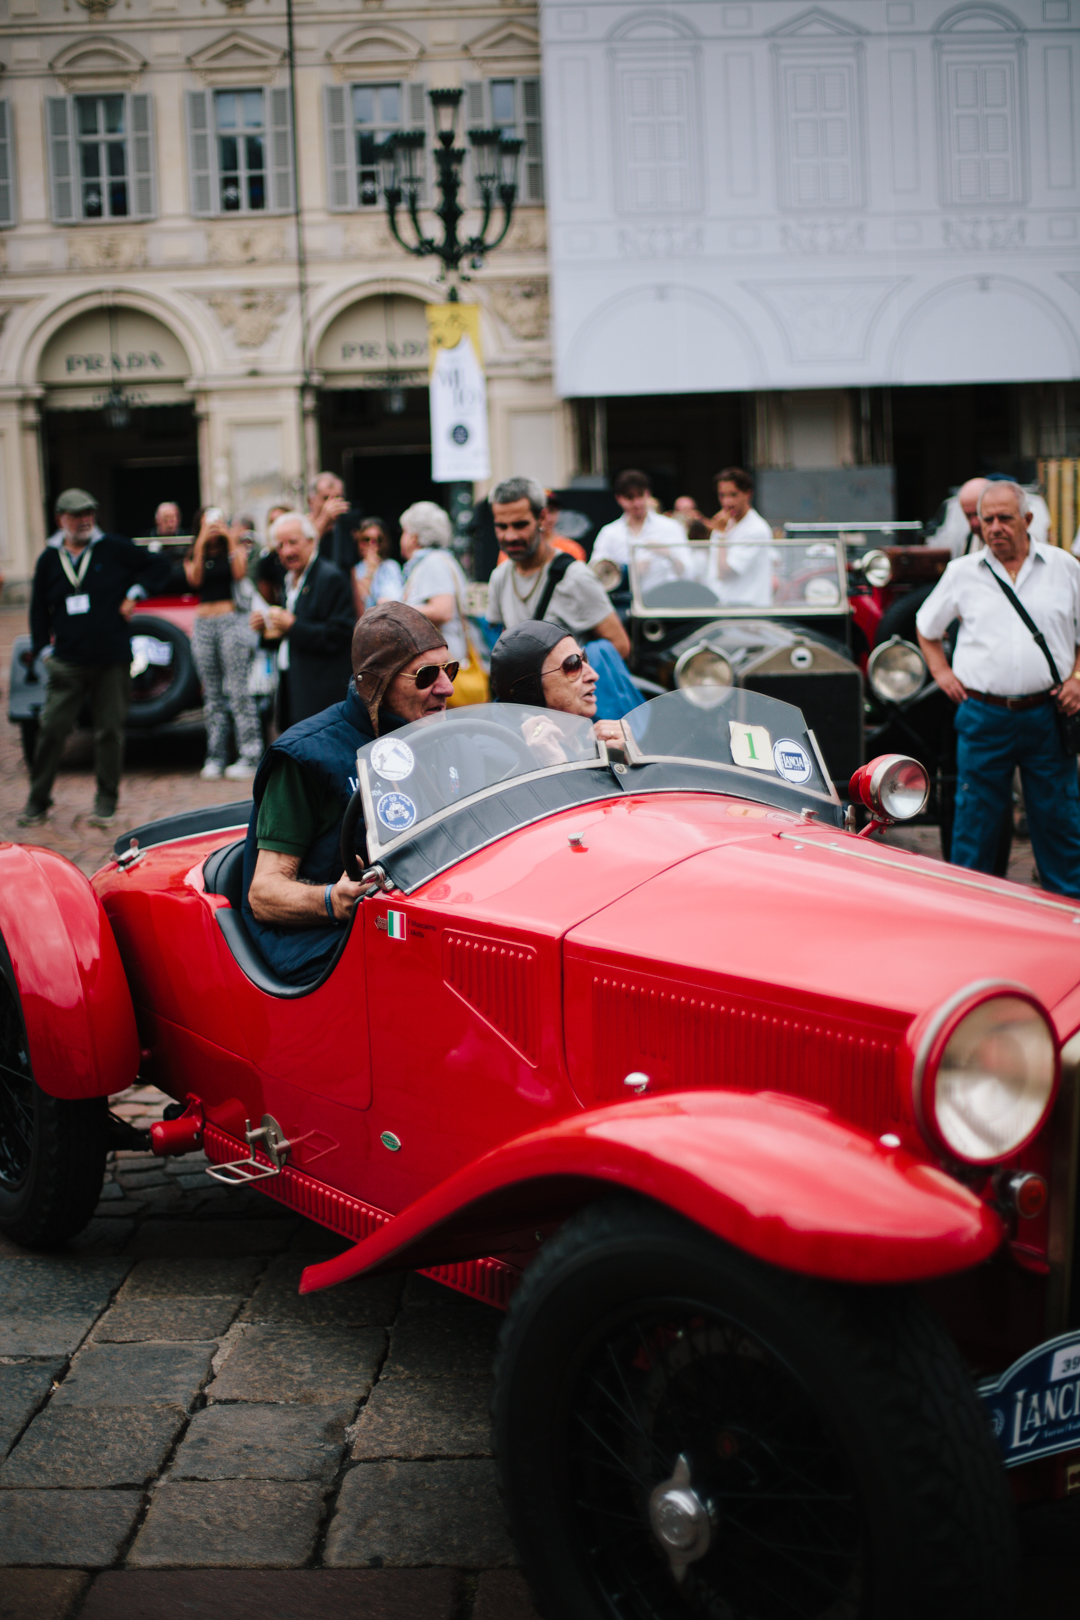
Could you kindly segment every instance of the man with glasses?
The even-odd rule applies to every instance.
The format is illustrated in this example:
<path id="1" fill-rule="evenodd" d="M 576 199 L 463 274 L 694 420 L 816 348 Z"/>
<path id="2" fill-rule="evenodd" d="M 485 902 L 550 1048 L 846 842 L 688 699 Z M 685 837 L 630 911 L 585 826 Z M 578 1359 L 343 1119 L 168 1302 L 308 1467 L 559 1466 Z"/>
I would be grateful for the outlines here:
<path id="1" fill-rule="evenodd" d="M 332 955 L 359 899 L 371 890 L 343 875 L 339 848 L 342 819 L 356 785 L 356 751 L 374 739 L 424 717 L 444 712 L 459 664 L 450 658 L 439 628 L 408 604 L 389 601 L 367 611 L 357 623 L 352 638 L 352 678 L 345 700 L 290 728 L 267 750 L 253 784 L 254 806 L 248 830 L 244 867 L 244 920 L 253 939 L 277 975 L 296 983 L 311 979 Z M 363 821 L 357 830 L 357 849 L 364 851 Z"/>
<path id="2" fill-rule="evenodd" d="M 1065 716 L 1080 713 L 1080 566 L 1066 551 L 1030 538 L 1031 510 L 1026 492 L 1013 482 L 989 481 L 978 500 L 978 512 L 985 549 L 954 559 L 916 617 L 918 640 L 932 678 L 956 706 L 957 786 L 950 856 L 953 864 L 992 873 L 1000 828 L 1009 803 L 1014 770 L 1019 766 L 1033 849 L 1043 886 L 1049 891 L 1080 899 L 1080 798 L 1075 751 L 1067 753 L 1061 741 L 1055 707 Z M 960 627 L 951 664 L 942 641 L 948 627 L 958 619 Z M 1016 599 L 1045 641 L 1042 649 L 1010 596 Z"/>

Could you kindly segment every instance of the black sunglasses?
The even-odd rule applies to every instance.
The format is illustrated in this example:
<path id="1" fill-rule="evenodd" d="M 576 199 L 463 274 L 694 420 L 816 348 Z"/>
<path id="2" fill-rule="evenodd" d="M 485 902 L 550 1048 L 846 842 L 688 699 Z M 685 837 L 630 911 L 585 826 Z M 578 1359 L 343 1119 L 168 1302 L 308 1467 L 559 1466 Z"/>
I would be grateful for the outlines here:
<path id="1" fill-rule="evenodd" d="M 554 669 L 540 672 L 542 677 L 559 671 L 568 676 L 572 677 L 578 675 L 584 666 L 588 664 L 587 656 L 580 652 L 568 656 Z"/>
<path id="2" fill-rule="evenodd" d="M 459 660 L 450 660 L 443 664 L 435 664 L 423 665 L 418 670 L 406 677 L 414 681 L 418 690 L 424 690 L 434 685 L 440 673 L 444 671 L 451 682 L 455 679 L 460 667 Z"/>

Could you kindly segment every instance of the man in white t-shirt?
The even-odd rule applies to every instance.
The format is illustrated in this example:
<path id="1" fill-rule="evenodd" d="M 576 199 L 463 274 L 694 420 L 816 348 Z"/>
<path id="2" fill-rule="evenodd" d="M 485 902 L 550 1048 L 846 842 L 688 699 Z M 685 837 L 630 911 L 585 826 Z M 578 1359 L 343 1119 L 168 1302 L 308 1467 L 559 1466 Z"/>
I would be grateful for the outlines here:
<path id="1" fill-rule="evenodd" d="M 630 642 L 604 588 L 588 566 L 559 552 L 542 533 L 539 520 L 545 505 L 545 490 L 533 479 L 513 476 L 497 485 L 490 495 L 497 541 L 508 559 L 496 567 L 489 580 L 487 621 L 509 629 L 526 620 L 546 619 L 585 639 L 608 640 L 623 659 L 629 656 Z M 549 593 L 553 564 L 558 563 L 556 581 Z"/>
<path id="2" fill-rule="evenodd" d="M 768 522 L 753 508 L 754 482 L 749 473 L 739 467 L 727 467 L 717 475 L 716 483 L 720 509 L 709 524 L 713 534 L 705 578 L 724 606 L 772 606 L 772 532 Z"/>
<path id="3" fill-rule="evenodd" d="M 623 516 L 601 528 L 594 544 L 591 561 L 609 560 L 621 567 L 629 566 L 632 545 L 635 549 L 639 585 L 642 590 L 652 589 L 671 580 L 693 576 L 694 557 L 686 542 L 686 532 L 680 523 L 651 509 L 650 505 L 651 487 L 646 474 L 638 469 L 628 469 L 617 475 L 611 488 L 623 512 Z M 650 546 L 648 554 L 636 549 L 641 543 Z M 643 554 L 648 556 L 648 566 L 642 566 Z"/>

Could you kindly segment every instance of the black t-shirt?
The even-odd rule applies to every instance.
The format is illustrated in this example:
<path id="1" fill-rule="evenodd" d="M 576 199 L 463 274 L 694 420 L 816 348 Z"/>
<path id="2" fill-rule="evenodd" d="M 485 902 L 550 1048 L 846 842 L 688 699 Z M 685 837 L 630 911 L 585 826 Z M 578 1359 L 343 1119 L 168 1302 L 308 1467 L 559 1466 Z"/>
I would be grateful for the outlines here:
<path id="1" fill-rule="evenodd" d="M 233 580 L 231 566 L 227 551 L 223 550 L 219 553 L 204 553 L 202 582 L 200 588 L 200 600 L 204 602 L 231 601 Z"/>

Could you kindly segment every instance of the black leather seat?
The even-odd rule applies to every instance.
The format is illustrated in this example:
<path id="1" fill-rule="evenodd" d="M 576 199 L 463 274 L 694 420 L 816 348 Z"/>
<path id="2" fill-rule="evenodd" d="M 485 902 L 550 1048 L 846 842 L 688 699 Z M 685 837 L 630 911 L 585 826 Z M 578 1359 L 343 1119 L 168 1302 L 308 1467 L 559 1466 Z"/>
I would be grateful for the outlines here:
<path id="1" fill-rule="evenodd" d="M 216 919 L 231 953 L 246 977 L 265 993 L 281 998 L 295 999 L 307 995 L 324 983 L 339 960 L 352 927 L 343 928 L 341 940 L 330 959 L 312 980 L 300 983 L 287 982 L 276 975 L 250 936 L 242 915 L 245 840 L 241 840 L 213 853 L 203 865 L 204 891 L 226 897 L 230 906 L 216 909 Z"/>

